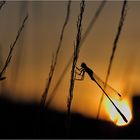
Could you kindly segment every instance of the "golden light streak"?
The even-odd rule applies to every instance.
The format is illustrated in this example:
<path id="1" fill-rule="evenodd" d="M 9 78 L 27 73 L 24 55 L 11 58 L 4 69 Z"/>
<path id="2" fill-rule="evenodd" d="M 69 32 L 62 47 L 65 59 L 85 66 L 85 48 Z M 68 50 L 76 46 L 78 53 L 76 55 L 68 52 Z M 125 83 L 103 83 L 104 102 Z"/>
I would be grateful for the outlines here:
<path id="1" fill-rule="evenodd" d="M 111 120 L 118 126 L 124 126 L 129 124 L 132 119 L 131 105 L 130 101 L 126 98 L 122 100 L 121 101 L 112 99 L 113 101 L 121 111 L 126 117 L 128 120 L 127 124 L 122 118 L 119 113 L 118 113 L 114 107 L 109 101 L 109 100 L 106 99 L 105 104 L 105 108 Z"/>

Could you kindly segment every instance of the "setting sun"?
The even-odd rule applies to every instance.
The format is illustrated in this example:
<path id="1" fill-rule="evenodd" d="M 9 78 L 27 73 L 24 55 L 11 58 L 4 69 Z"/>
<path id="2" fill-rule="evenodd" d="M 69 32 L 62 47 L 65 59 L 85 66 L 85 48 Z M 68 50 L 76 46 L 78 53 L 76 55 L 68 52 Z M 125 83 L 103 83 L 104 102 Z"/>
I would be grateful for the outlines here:
<path id="1" fill-rule="evenodd" d="M 128 123 L 126 123 L 118 113 L 112 104 L 106 99 L 105 104 L 105 108 L 110 118 L 117 126 L 121 126 L 128 125 L 132 119 L 132 115 L 130 101 L 128 99 L 124 99 L 120 101 L 118 100 L 113 100 L 113 101 L 122 112 L 126 117 L 128 121 Z"/>

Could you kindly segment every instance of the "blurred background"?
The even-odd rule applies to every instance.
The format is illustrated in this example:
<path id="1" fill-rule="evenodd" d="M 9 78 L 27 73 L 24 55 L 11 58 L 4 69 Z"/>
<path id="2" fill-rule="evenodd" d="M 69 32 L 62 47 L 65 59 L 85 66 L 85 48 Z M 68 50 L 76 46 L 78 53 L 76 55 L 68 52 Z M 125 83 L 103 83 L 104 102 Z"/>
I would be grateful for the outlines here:
<path id="1" fill-rule="evenodd" d="M 14 40 L 18 30 L 27 12 L 29 17 L 26 23 L 21 36 L 17 43 L 14 51 L 12 60 L 5 74 L 5 75 L 8 78 L 0 83 L 1 96 L 5 96 L 11 100 L 16 101 L 33 102 L 31 101 L 39 102 L 44 91 L 51 63 L 52 55 L 56 51 L 61 31 L 66 15 L 67 1 L 7 1 L 0 13 L 0 68 L 2 68 L 9 50 L 10 45 Z M 122 94 L 129 107 L 130 113 L 132 109 L 131 98 L 140 92 L 140 85 L 139 87 L 140 79 L 139 77 L 140 73 L 140 57 L 139 53 L 140 49 L 139 45 L 140 27 L 139 13 L 140 13 L 140 1 L 129 1 L 128 4 L 127 14 L 119 41 L 118 46 L 113 63 L 111 72 L 108 84 Z M 107 72 L 108 64 L 112 49 L 113 43 L 117 30 L 123 2 L 121 1 L 107 1 L 98 19 L 82 45 L 78 61 L 78 68 L 84 62 L 104 81 Z M 74 92 L 74 96 L 72 104 L 72 111 L 77 112 L 89 117 L 94 118 L 96 117 L 99 103 L 102 93 L 95 83 L 91 81 L 87 74 L 83 82 L 76 81 Z M 79 12 L 79 7 L 80 1 L 72 1 L 71 7 L 70 18 L 64 34 L 64 38 L 58 59 L 58 63 L 56 69 L 49 92 L 48 100 L 62 72 L 69 60 L 73 52 L 76 33 L 76 23 Z M 67 99 L 69 91 L 71 68 L 70 66 L 64 78 L 60 84 L 55 96 L 49 106 L 51 108 L 61 111 L 66 111 L 67 107 Z M 86 1 L 86 5 L 84 15 L 82 27 L 82 34 L 84 33 L 87 27 L 101 2 L 102 1 Z M 101 119 L 110 120 L 110 117 L 108 113 L 108 101 L 105 97 L 100 117 Z"/>

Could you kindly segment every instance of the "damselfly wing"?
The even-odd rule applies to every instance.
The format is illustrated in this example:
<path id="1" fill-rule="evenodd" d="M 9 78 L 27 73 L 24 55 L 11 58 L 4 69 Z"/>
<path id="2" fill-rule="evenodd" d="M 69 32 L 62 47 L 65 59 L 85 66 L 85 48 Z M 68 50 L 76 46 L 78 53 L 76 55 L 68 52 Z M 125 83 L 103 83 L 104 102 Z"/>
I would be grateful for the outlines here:
<path id="1" fill-rule="evenodd" d="M 98 74 L 93 73 L 93 76 L 94 78 L 98 83 L 105 91 L 110 97 L 118 100 L 121 100 L 122 96 L 122 95 L 109 85 L 107 83 L 105 87 L 105 82 L 98 76 L 96 75 Z"/>

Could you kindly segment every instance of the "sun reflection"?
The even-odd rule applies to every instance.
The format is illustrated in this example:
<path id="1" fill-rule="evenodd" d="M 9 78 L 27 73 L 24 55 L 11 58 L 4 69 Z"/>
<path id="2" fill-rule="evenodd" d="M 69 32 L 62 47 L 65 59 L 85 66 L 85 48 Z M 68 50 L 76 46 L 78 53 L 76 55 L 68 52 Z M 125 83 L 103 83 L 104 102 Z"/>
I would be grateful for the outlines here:
<path id="1" fill-rule="evenodd" d="M 132 119 L 131 105 L 130 101 L 126 98 L 120 101 L 112 99 L 113 101 L 121 111 L 126 117 L 128 121 L 127 123 L 123 120 L 119 113 L 118 113 L 114 107 L 109 101 L 109 100 L 106 99 L 105 104 L 105 108 L 111 120 L 118 126 L 124 126 L 129 124 Z"/>

